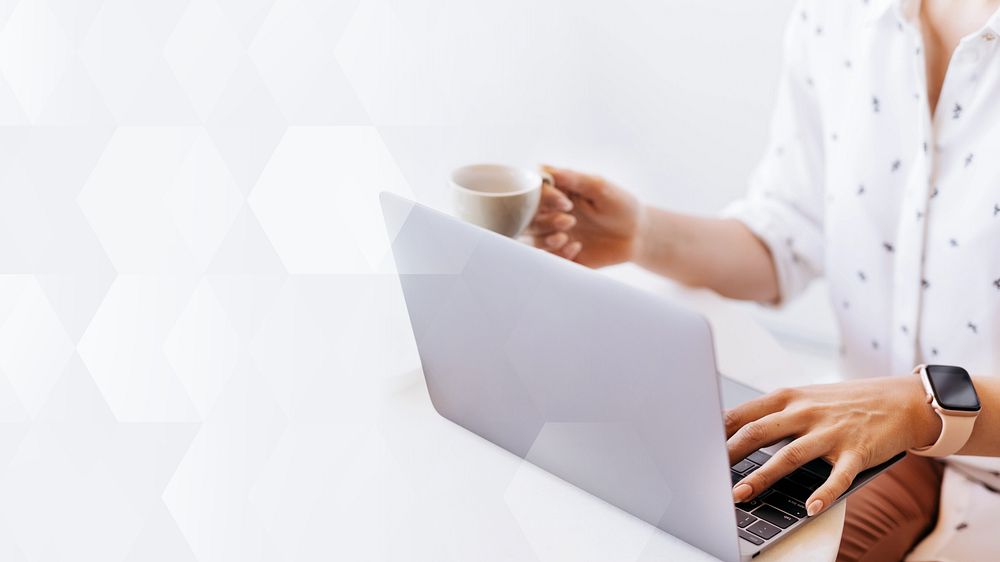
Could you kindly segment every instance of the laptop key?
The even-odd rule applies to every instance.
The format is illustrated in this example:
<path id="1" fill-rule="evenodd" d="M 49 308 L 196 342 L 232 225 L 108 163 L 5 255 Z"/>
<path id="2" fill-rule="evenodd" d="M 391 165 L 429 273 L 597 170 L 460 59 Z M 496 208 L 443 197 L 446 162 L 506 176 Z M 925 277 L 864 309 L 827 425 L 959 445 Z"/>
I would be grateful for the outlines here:
<path id="1" fill-rule="evenodd" d="M 763 504 L 762 503 L 759 497 L 747 501 L 736 504 L 736 507 L 749 512 Z"/>
<path id="2" fill-rule="evenodd" d="M 758 520 L 747 528 L 750 532 L 766 540 L 771 538 L 780 532 L 781 529 L 762 520 Z"/>
<path id="3" fill-rule="evenodd" d="M 739 462 L 731 467 L 734 471 L 744 474 L 750 470 L 757 467 L 757 465 L 747 459 L 744 459 Z"/>
<path id="4" fill-rule="evenodd" d="M 807 511 L 802 503 L 792 499 L 785 495 L 779 492 L 773 492 L 766 498 L 765 503 L 775 507 L 786 513 L 790 514 L 798 518 L 806 517 Z"/>
<path id="5" fill-rule="evenodd" d="M 772 457 L 768 454 L 758 450 L 750 454 L 747 458 L 755 463 L 759 465 L 763 465 L 765 463 Z"/>
<path id="6" fill-rule="evenodd" d="M 787 478 L 783 478 L 773 485 L 773 489 L 783 493 L 788 496 L 796 500 L 804 503 L 812 494 L 812 490 L 811 490 L 793 482 Z"/>
<path id="7" fill-rule="evenodd" d="M 798 469 L 788 475 L 787 478 L 798 484 L 811 490 L 815 490 L 824 482 L 824 478 L 806 470 Z"/>
<path id="8" fill-rule="evenodd" d="M 743 475 L 738 472 L 734 471 L 731 470 L 731 474 L 732 484 L 735 486 L 736 483 L 740 481 L 743 477 Z"/>
<path id="9" fill-rule="evenodd" d="M 759 546 L 763 544 L 764 540 L 751 533 L 748 532 L 743 529 L 738 529 L 739 537 L 752 543 Z"/>
<path id="10" fill-rule="evenodd" d="M 832 466 L 824 460 L 820 458 L 816 458 L 803 465 L 803 468 L 821 477 L 825 480 L 829 476 L 832 471 Z"/>
<path id="11" fill-rule="evenodd" d="M 736 516 L 737 524 L 739 528 L 743 528 L 756 521 L 758 518 L 743 511 L 739 509 L 736 509 Z"/>
<path id="12" fill-rule="evenodd" d="M 759 518 L 775 525 L 783 529 L 787 528 L 794 523 L 798 521 L 798 519 L 781 511 L 770 505 L 765 505 L 754 511 L 754 515 Z"/>

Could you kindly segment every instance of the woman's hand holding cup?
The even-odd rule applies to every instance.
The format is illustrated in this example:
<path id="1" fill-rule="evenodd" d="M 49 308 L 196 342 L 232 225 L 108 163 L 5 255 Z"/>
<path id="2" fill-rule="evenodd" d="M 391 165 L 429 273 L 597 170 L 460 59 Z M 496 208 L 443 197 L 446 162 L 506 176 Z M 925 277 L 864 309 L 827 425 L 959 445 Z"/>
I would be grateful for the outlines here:
<path id="1" fill-rule="evenodd" d="M 643 207 L 633 195 L 600 177 L 544 165 L 543 170 L 553 178 L 553 183 L 544 183 L 538 210 L 526 232 L 535 246 L 590 267 L 600 267 L 629 261 L 637 256 L 640 247 Z"/>

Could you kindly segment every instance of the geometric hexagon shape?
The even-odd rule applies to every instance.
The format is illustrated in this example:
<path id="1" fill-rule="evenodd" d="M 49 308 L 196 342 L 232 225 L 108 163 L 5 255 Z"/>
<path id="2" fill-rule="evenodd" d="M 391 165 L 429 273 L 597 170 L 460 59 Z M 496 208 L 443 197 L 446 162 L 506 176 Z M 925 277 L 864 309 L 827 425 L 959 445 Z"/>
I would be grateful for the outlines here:
<path id="1" fill-rule="evenodd" d="M 202 0 L 190 3 L 164 46 L 163 56 L 177 78 L 178 82 L 203 120 L 208 118 L 226 87 L 228 81 L 238 65 L 243 52 L 243 46 L 218 4 L 211 0 Z"/>
<path id="2" fill-rule="evenodd" d="M 0 277 L 0 292 L 14 297 L 9 308 L 0 317 L 0 374 L 5 375 L 28 413 L 33 417 L 41 409 L 74 352 L 74 346 L 35 278 L 30 275 Z"/>
<path id="3" fill-rule="evenodd" d="M 102 395 L 118 420 L 140 422 L 174 422 L 197 421 L 201 419 L 191 399 L 164 355 L 163 344 L 178 315 L 190 298 L 194 288 L 181 278 L 149 275 L 120 275 L 114 282 L 77 347 L 79 353 Z"/>
<path id="4" fill-rule="evenodd" d="M 219 303 L 207 280 L 203 280 L 167 336 L 163 346 L 164 354 L 203 418 L 207 417 L 216 400 L 233 374 L 238 358 L 238 338 L 224 310 Z"/>
<path id="5" fill-rule="evenodd" d="M 61 25 L 49 9 L 46 2 L 38 0 L 25 0 L 18 3 L 0 32 L 0 71 L 6 79 L 24 111 L 32 121 L 37 120 L 49 97 L 54 91 L 72 59 L 72 49 Z"/>
<path id="6" fill-rule="evenodd" d="M 192 149 L 205 135 L 204 131 L 194 127 L 118 127 L 77 198 L 78 205 L 119 273 L 163 273 L 182 274 L 201 269 L 178 230 L 176 217 L 171 216 L 172 205 L 163 203 L 174 181 L 196 183 L 195 172 L 207 163 L 214 179 L 218 177 L 219 156 L 209 151 L 192 156 Z M 184 232 L 189 237 L 198 233 L 205 220 L 200 218 L 181 222 L 192 226 Z M 221 218 L 210 220 L 225 221 L 227 207 L 223 204 Z M 222 238 L 209 229 L 216 246 Z M 181 170 L 188 170 L 187 178 L 177 176 Z M 213 204 L 210 218 L 219 213 Z M 212 189 L 219 190 L 227 187 L 212 185 Z M 196 216 L 199 211 L 188 209 Z"/>
<path id="7" fill-rule="evenodd" d="M 176 170 L 172 181 L 165 189 L 162 199 L 164 206 L 177 230 L 201 268 L 206 269 L 210 264 L 218 248 L 229 232 L 244 203 L 244 196 L 237 187 L 229 170 L 212 141 L 204 131 L 200 131 L 183 161 Z"/>
<path id="8" fill-rule="evenodd" d="M 409 189 L 374 127 L 341 126 L 337 127 L 290 127 L 281 140 L 248 199 L 250 205 L 290 273 L 372 273 L 387 253 L 389 244 L 382 223 L 377 193 L 384 190 L 407 195 Z"/>

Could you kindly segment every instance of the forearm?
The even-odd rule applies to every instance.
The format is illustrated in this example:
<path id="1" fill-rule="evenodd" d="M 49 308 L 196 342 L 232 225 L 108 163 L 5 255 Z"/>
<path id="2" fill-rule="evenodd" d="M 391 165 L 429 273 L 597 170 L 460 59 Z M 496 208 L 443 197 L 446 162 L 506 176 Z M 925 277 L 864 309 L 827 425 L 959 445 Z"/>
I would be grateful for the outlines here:
<path id="1" fill-rule="evenodd" d="M 736 220 L 693 216 L 647 207 L 644 211 L 639 243 L 634 261 L 642 267 L 669 277 L 687 285 L 708 288 L 724 296 L 739 299 L 773 302 L 779 299 L 778 281 L 772 257 L 767 247 L 742 223 Z"/>

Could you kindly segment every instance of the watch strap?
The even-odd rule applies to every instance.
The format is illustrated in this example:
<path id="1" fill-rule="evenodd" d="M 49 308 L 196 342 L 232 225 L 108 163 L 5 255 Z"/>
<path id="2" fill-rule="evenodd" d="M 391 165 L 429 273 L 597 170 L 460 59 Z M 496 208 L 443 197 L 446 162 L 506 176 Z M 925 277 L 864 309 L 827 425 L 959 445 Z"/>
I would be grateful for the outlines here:
<path id="1" fill-rule="evenodd" d="M 935 407 L 935 412 L 940 418 L 942 425 L 941 432 L 936 442 L 926 447 L 910 449 L 910 452 L 919 456 L 936 457 L 943 457 L 955 454 L 966 444 L 973 431 L 977 416 L 968 416 L 950 415 Z M 920 364 L 914 368 L 913 373 L 927 378 L 923 371 L 927 365 Z"/>
<path id="2" fill-rule="evenodd" d="M 945 457 L 956 453 L 965 445 L 972 433 L 977 418 L 973 416 L 955 416 L 944 414 L 939 410 L 935 410 L 941 419 L 942 427 L 941 432 L 936 442 L 929 446 L 917 449 L 910 449 L 911 453 L 921 456 L 936 457 Z"/>

